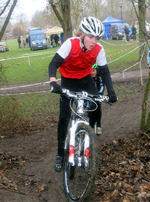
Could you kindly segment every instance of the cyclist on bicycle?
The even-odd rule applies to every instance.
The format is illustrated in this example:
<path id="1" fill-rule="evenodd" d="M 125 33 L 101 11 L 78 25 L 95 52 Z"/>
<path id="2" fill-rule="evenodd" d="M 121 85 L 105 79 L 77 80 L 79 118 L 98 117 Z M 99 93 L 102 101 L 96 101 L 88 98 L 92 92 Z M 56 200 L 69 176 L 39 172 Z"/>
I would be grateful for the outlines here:
<path id="1" fill-rule="evenodd" d="M 74 91 L 85 91 L 91 94 L 99 94 L 91 75 L 92 69 L 92 65 L 97 62 L 100 74 L 102 75 L 102 79 L 108 91 L 109 101 L 113 103 L 117 101 L 117 98 L 113 86 L 109 70 L 107 63 L 104 49 L 102 45 L 98 43 L 99 39 L 103 36 L 104 32 L 104 28 L 103 24 L 99 20 L 94 17 L 89 17 L 85 18 L 80 22 L 79 29 L 77 35 L 79 37 L 73 37 L 66 40 L 59 49 L 53 58 L 49 65 L 49 70 L 50 84 L 52 91 L 60 92 L 61 88 L 65 88 Z M 66 135 L 71 112 L 69 105 L 69 99 L 62 95 L 60 97 L 60 112 L 58 126 L 58 153 L 56 157 L 55 165 L 55 169 L 58 173 L 62 170 L 64 153 L 64 143 Z M 61 87 L 56 82 L 56 72 L 58 68 L 61 75 Z"/>
<path id="2" fill-rule="evenodd" d="M 97 105 L 98 106 L 96 110 L 94 112 L 93 110 L 92 117 L 90 119 L 90 124 L 93 128 L 96 122 L 96 133 L 97 135 L 101 135 L 102 134 L 101 121 L 102 112 L 101 109 L 101 103 L 98 102 Z M 104 85 L 103 83 L 100 75 L 98 75 L 98 71 L 97 70 L 98 66 L 96 62 L 92 67 L 93 70 L 92 71 L 91 75 L 95 83 L 95 85 L 97 88 L 100 95 L 103 95 L 104 93 Z"/>

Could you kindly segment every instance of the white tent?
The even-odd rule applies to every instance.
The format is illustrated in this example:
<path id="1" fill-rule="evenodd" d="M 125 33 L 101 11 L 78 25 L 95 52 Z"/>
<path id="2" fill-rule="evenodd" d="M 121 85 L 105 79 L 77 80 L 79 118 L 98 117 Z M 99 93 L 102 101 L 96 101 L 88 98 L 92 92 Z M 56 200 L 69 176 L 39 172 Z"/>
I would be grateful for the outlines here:
<path id="1" fill-rule="evenodd" d="M 63 32 L 63 29 L 60 27 L 57 26 L 53 27 L 50 29 L 44 32 L 46 35 L 57 34 L 59 34 Z"/>

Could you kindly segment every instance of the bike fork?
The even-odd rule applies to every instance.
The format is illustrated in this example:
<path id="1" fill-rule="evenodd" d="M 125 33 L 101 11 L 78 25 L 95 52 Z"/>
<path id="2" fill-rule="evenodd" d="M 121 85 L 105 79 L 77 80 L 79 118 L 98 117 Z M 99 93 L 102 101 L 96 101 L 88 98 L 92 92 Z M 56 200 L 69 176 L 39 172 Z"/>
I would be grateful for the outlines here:
<path id="1" fill-rule="evenodd" d="M 73 167 L 75 164 L 74 158 L 75 148 L 75 116 L 73 113 L 72 117 L 71 126 L 69 133 L 70 132 L 69 147 L 69 162 Z"/>
<path id="2" fill-rule="evenodd" d="M 75 132 L 77 128 L 77 124 L 78 125 L 75 119 L 75 115 L 73 115 L 72 118 L 71 127 L 69 133 L 70 131 L 69 146 L 69 164 L 70 162 L 71 166 L 75 166 L 76 163 L 79 167 L 82 166 L 83 161 L 84 161 L 84 165 L 87 167 L 88 166 L 89 152 L 90 139 L 88 135 L 87 136 L 86 131 L 83 130 L 85 134 L 84 133 L 84 137 L 83 139 L 79 139 L 78 145 L 79 149 L 78 147 L 78 152 L 77 154 L 78 158 L 77 162 L 75 162 L 75 134 L 76 136 Z"/>
<path id="3" fill-rule="evenodd" d="M 84 163 L 85 167 L 88 167 L 89 165 L 89 153 L 90 139 L 89 137 L 86 133 L 85 135 L 84 148 Z"/>

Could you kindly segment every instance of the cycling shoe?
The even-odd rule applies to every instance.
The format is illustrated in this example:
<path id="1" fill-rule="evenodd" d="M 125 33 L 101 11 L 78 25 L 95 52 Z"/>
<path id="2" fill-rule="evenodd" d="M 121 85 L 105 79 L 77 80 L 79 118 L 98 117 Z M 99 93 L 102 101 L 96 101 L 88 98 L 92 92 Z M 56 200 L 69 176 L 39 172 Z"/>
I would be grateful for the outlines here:
<path id="1" fill-rule="evenodd" d="M 63 157 L 58 155 L 57 154 L 55 162 L 55 166 L 54 167 L 56 172 L 60 172 L 62 170 L 63 166 Z"/>

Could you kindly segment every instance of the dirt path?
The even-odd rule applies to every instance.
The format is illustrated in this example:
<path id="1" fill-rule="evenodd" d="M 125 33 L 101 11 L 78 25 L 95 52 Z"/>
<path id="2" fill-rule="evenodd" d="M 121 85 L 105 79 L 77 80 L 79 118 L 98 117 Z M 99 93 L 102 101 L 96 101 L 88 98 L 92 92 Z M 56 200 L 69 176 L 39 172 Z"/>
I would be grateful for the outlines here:
<path id="1" fill-rule="evenodd" d="M 49 126 L 42 131 L 35 134 L 28 135 L 24 136 L 17 136 L 13 138 L 6 139 L 0 138 L 0 154 L 6 154 L 7 159 L 11 159 L 11 163 L 13 162 L 14 169 L 9 169 L 9 172 L 4 177 L 1 172 L 0 179 L 4 181 L 6 186 L 2 186 L 0 182 L 0 202 L 41 202 L 39 201 L 47 202 L 65 202 L 66 200 L 63 189 L 62 180 L 62 173 L 56 173 L 54 170 L 54 162 L 56 154 L 56 138 L 56 126 L 52 127 Z M 100 143 L 102 144 L 108 141 L 111 141 L 120 138 L 128 138 L 135 135 L 139 128 L 141 109 L 139 106 L 141 106 L 142 99 L 143 95 L 143 90 L 140 90 L 126 102 L 120 100 L 112 106 L 107 105 L 103 106 L 103 118 L 102 122 L 103 132 L 99 139 Z M 4 86 L 0 88 L 0 93 L 20 93 L 43 90 L 47 90 L 49 84 L 45 84 L 40 87 L 39 86 L 9 89 L 2 90 Z M 138 72 L 133 71 L 127 74 L 131 78 L 126 79 L 126 83 L 128 80 L 134 80 Z M 119 82 L 124 80 L 115 75 L 116 76 L 112 77 L 114 81 Z M 149 70 L 145 70 L 144 77 L 146 77 Z"/>

